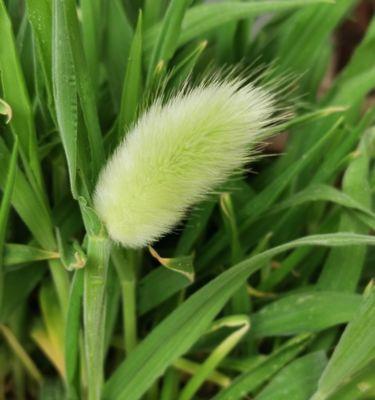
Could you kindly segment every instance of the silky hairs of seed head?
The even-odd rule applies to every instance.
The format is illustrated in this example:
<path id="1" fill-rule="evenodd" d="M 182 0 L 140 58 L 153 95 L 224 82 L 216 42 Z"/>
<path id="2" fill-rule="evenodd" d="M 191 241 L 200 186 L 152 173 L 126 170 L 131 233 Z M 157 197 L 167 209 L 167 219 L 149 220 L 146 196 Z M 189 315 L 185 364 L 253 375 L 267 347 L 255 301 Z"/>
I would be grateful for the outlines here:
<path id="1" fill-rule="evenodd" d="M 185 90 L 171 98 L 164 105 L 159 99 L 142 115 L 101 171 L 95 192 L 94 201 L 95 207 L 106 227 L 111 238 L 127 247 L 135 248 L 144 246 L 158 239 L 167 233 L 182 219 L 189 208 L 204 198 L 247 162 L 251 158 L 258 143 L 264 136 L 264 129 L 269 123 L 274 110 L 274 98 L 267 90 L 252 84 L 244 85 L 241 80 L 221 81 L 215 80 L 192 89 Z"/>

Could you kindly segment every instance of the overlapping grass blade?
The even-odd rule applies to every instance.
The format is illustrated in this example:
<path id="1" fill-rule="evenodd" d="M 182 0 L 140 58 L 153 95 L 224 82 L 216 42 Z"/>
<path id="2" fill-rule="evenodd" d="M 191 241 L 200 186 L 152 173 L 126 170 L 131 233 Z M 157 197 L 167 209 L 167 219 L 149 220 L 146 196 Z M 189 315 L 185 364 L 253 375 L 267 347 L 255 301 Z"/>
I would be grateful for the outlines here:
<path id="1" fill-rule="evenodd" d="M 13 113 L 18 117 L 11 120 L 10 126 L 13 131 L 19 138 L 20 150 L 24 162 L 26 170 L 30 170 L 33 181 L 37 183 L 36 186 L 40 188 L 43 186 L 37 147 L 37 140 L 30 101 L 20 63 L 17 53 L 11 22 L 7 13 L 3 0 L 0 1 L 0 61 L 1 81 L 4 100 L 11 106 Z"/>
<path id="2" fill-rule="evenodd" d="M 351 248 L 349 247 L 339 252 L 332 250 L 326 261 L 319 279 L 319 287 L 324 289 L 335 290 L 354 291 L 360 278 L 365 259 L 366 247 Z M 369 146 L 370 134 L 365 134 L 361 141 L 357 154 L 348 166 L 343 179 L 343 191 L 354 199 L 364 207 L 371 208 L 371 198 L 369 182 L 369 169 L 370 161 Z M 339 230 L 361 233 L 367 233 L 369 229 L 365 224 L 351 215 L 343 214 L 340 221 Z"/>
<path id="3" fill-rule="evenodd" d="M 50 215 L 43 202 L 26 180 L 21 170 L 17 167 L 13 193 L 12 198 L 12 204 L 15 209 L 40 245 L 47 250 L 54 250 L 55 244 Z M 2 165 L 9 165 L 10 159 L 10 154 L 3 140 L 0 137 L 0 161 Z M 0 187 L 4 188 L 6 180 L 6 169 L 0 168 Z"/>
<path id="4" fill-rule="evenodd" d="M 152 51 L 148 67 L 147 82 L 148 86 L 152 82 L 156 67 L 160 62 L 167 63 L 174 53 L 177 47 L 176 40 L 180 35 L 181 25 L 186 9 L 192 0 L 171 0 L 165 15 L 161 24 L 160 30 L 157 34 L 157 38 L 154 44 L 153 51 Z"/>
<path id="5" fill-rule="evenodd" d="M 133 34 L 133 29 L 126 15 L 120 0 L 114 0 L 108 3 L 108 9 L 107 13 L 108 17 L 108 21 L 106 31 L 106 45 L 104 51 L 104 61 L 107 71 L 109 88 L 111 92 L 113 103 L 118 111 L 121 99 L 122 86 L 118 83 L 123 82 L 131 43 Z"/>
<path id="6" fill-rule="evenodd" d="M 0 325 L 0 331 L 3 337 L 9 346 L 24 366 L 26 370 L 34 380 L 41 384 L 43 380 L 43 376 L 33 361 L 19 342 L 13 333 L 8 327 L 4 325 Z"/>
<path id="7" fill-rule="evenodd" d="M 90 165 L 92 173 L 92 179 L 95 179 L 102 165 L 104 158 L 104 150 L 102 137 L 96 104 L 96 100 L 94 88 L 85 57 L 84 50 L 82 42 L 75 1 L 69 0 L 63 0 L 62 5 L 66 26 L 67 35 L 66 39 L 68 42 L 64 44 L 70 47 L 72 54 L 76 79 L 77 90 L 84 121 L 87 129 L 88 139 L 90 150 Z"/>
<path id="8" fill-rule="evenodd" d="M 54 113 L 53 102 L 52 73 L 52 2 L 45 0 L 40 0 L 34 1 L 28 0 L 26 3 L 27 15 L 32 28 L 33 36 L 36 46 L 40 64 L 44 79 L 44 83 L 47 91 L 50 110 L 51 113 Z"/>
<path id="9" fill-rule="evenodd" d="M 248 1 L 243 3 L 221 2 L 209 4 L 199 4 L 191 8 L 187 11 L 182 24 L 181 33 L 178 40 L 178 46 L 181 46 L 194 39 L 199 37 L 220 26 L 229 22 L 239 20 L 248 17 L 257 16 L 269 12 L 280 12 L 290 10 L 295 8 L 313 5 L 319 3 L 329 3 L 332 1 L 326 0 L 309 0 L 305 1 L 297 0 L 285 0 L 281 2 L 277 1 L 267 0 L 262 2 L 254 1 Z M 147 33 L 145 37 L 145 51 L 149 52 L 155 41 L 155 38 L 161 30 L 161 25 L 158 24 Z"/>
<path id="10" fill-rule="evenodd" d="M 311 341 L 312 337 L 308 334 L 295 337 L 284 344 L 256 366 L 246 371 L 233 381 L 229 387 L 218 393 L 214 398 L 214 400 L 229 400 L 234 398 L 238 398 L 256 389 L 261 385 L 285 365 L 296 357 L 299 353 L 303 351 Z"/>
<path id="11" fill-rule="evenodd" d="M 6 180 L 4 187 L 4 191 L 0 206 L 0 314 L 1 314 L 4 297 L 4 277 L 5 273 L 4 266 L 5 268 L 4 256 L 6 233 L 9 215 L 11 207 L 11 201 L 12 195 L 14 188 L 16 171 L 17 167 L 18 145 L 18 139 L 16 138 L 9 163 L 8 168 Z"/>
<path id="12" fill-rule="evenodd" d="M 35 288 L 38 285 L 46 271 L 46 267 L 37 262 L 36 264 L 27 266 L 13 271 L 7 271 L 5 278 L 4 293 L 4 297 L 6 300 L 3 305 L 2 316 L 2 321 L 7 321 L 12 316 L 16 309 L 22 305 L 27 299 L 30 294 Z"/>
<path id="13" fill-rule="evenodd" d="M 375 329 L 375 289 L 371 283 L 363 295 L 363 300 L 359 310 L 346 328 L 330 360 L 319 381 L 319 384 L 316 392 L 311 400 L 323 400 L 329 398 L 331 394 L 345 385 L 347 381 L 355 377 L 355 373 L 360 372 L 362 368 L 373 363 L 375 356 L 375 344 L 373 338 L 373 333 Z"/>
<path id="14" fill-rule="evenodd" d="M 75 72 L 66 19 L 64 8 L 64 2 L 61 0 L 54 0 L 53 5 L 53 53 L 52 66 L 53 88 L 57 119 L 59 129 L 67 161 L 68 167 L 72 194 L 74 198 L 78 198 L 77 179 L 77 156 L 78 158 L 77 145 L 78 108 L 77 99 L 77 89 Z"/>
<path id="15" fill-rule="evenodd" d="M 79 349 L 81 312 L 83 292 L 83 270 L 77 270 L 74 275 L 70 289 L 69 304 L 67 314 L 65 327 L 64 344 L 65 368 L 65 372 L 68 396 L 71 399 L 79 399 L 80 389 L 78 384 L 79 380 L 79 358 L 80 354 Z"/>
<path id="16" fill-rule="evenodd" d="M 293 400 L 308 400 L 315 389 L 319 378 L 327 362 L 326 355 L 322 352 L 310 353 L 294 361 L 279 372 L 275 378 L 255 397 L 260 400 L 282 400 L 286 398 Z"/>
<path id="17" fill-rule="evenodd" d="M 375 226 L 375 215 L 370 208 L 364 207 L 361 203 L 354 199 L 348 194 L 338 190 L 331 186 L 322 184 L 312 184 L 304 190 L 293 195 L 288 199 L 270 209 L 268 213 L 274 213 L 303 204 L 307 202 L 316 202 L 314 201 L 330 202 L 363 213 L 368 219 L 368 224 L 371 226 Z"/>
<path id="18" fill-rule="evenodd" d="M 82 31 L 82 38 L 87 64 L 95 92 L 96 93 L 99 86 L 99 63 L 101 58 L 102 42 L 103 37 L 102 33 L 103 27 L 103 16 L 105 9 L 103 0 L 81 0 L 80 6 L 82 21 L 81 27 Z"/>
<path id="19" fill-rule="evenodd" d="M 220 363 L 233 349 L 248 331 L 250 328 L 250 319 L 245 315 L 234 315 L 222 319 L 215 322 L 211 328 L 211 331 L 215 331 L 223 327 L 235 329 L 236 330 L 227 337 L 215 348 L 204 362 L 195 372 L 193 376 L 185 386 L 181 392 L 178 400 L 190 400 L 195 394 L 210 374 L 212 374 L 215 369 Z"/>
<path id="20" fill-rule="evenodd" d="M 289 335 L 310 332 L 315 332 L 323 330 L 336 325 L 345 323 L 351 320 L 357 314 L 361 301 L 361 296 L 356 294 L 336 292 L 332 291 L 321 291 L 311 292 L 307 291 L 300 294 L 292 294 L 273 302 L 262 308 L 252 316 L 253 327 L 252 332 L 256 337 L 264 337 L 276 335 Z"/>
<path id="21" fill-rule="evenodd" d="M 129 356 L 125 362 L 118 368 L 106 384 L 103 393 L 105 399 L 111 398 L 132 400 L 139 399 L 152 384 L 158 376 L 162 374 L 166 367 L 190 348 L 207 328 L 210 323 L 228 300 L 247 278 L 261 267 L 265 261 L 287 250 L 302 246 L 346 246 L 352 244 L 370 244 L 375 245 L 375 237 L 345 233 L 332 234 L 311 236 L 299 239 L 274 248 L 257 255 L 240 263 L 223 273 L 196 292 L 161 323 L 149 335 Z"/>
<path id="22" fill-rule="evenodd" d="M 308 87 L 310 78 L 312 73 L 316 73 L 315 65 L 321 56 L 322 47 L 321 43 L 325 42 L 331 33 L 336 27 L 348 11 L 354 6 L 355 0 L 344 0 L 332 5 L 326 5 L 322 4 L 312 7 L 300 10 L 287 20 L 284 26 L 284 34 L 280 36 L 280 42 L 277 56 L 280 60 L 282 67 L 303 74 L 301 79 Z"/>

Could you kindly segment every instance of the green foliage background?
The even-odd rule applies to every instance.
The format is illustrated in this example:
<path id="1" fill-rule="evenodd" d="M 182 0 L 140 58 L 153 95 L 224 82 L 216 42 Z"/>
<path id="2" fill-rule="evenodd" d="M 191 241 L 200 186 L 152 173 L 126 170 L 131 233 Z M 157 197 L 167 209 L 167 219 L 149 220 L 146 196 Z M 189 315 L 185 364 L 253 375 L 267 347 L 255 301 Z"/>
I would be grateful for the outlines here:
<path id="1" fill-rule="evenodd" d="M 375 112 L 367 97 L 375 87 L 375 17 L 344 68 L 331 78 L 328 90 L 320 89 L 335 56 L 334 32 L 344 19 L 352 14 L 357 1 L 282 0 L 209 2 L 186 0 L 73 0 L 0 0 L 0 190 L 0 398 L 152 400 L 225 399 L 350 400 L 375 397 L 375 290 L 370 282 L 374 269 L 374 240 L 375 214 L 372 208 L 375 186 L 374 162 Z M 262 158 L 251 167 L 257 172 L 228 183 L 220 193 L 197 207 L 181 227 L 156 245 L 153 258 L 147 250 L 131 251 L 112 246 L 91 205 L 91 196 L 100 167 L 142 109 L 158 90 L 161 81 L 168 75 L 167 91 L 177 87 L 189 77 L 193 80 L 208 70 L 239 63 L 254 71 L 259 63 L 274 65 L 286 81 L 296 75 L 294 114 L 282 127 L 288 135 L 287 147 L 278 156 Z"/>

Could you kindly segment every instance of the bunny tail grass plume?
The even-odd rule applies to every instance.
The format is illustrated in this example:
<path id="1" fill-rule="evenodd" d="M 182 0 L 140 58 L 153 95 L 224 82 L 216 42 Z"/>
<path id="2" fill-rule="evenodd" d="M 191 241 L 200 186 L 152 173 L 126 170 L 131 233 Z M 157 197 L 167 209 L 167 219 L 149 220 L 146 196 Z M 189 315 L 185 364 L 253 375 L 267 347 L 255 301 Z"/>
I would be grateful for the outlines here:
<path id="1" fill-rule="evenodd" d="M 188 209 L 195 203 L 201 200 L 248 162 L 265 133 L 275 111 L 274 96 L 265 89 L 251 84 L 245 85 L 240 79 L 221 82 L 217 79 L 192 89 L 186 89 L 163 103 L 159 99 L 141 116 L 136 124 L 116 150 L 102 171 L 97 184 L 94 201 L 97 212 L 104 222 L 111 238 L 127 247 L 142 247 L 156 240 L 168 232 L 181 220 Z"/>

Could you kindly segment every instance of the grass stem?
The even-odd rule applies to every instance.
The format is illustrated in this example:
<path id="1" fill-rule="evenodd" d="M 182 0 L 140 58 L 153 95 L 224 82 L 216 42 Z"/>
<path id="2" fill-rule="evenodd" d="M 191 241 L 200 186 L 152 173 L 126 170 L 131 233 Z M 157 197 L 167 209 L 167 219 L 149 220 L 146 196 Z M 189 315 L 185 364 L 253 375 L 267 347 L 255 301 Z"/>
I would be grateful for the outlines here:
<path id="1" fill-rule="evenodd" d="M 122 301 L 123 305 L 123 320 L 124 342 L 124 346 L 126 354 L 129 354 L 135 347 L 137 343 L 137 323 L 136 300 L 136 280 L 137 252 L 131 250 L 127 250 L 125 255 L 123 250 L 119 248 L 113 248 L 112 253 L 112 258 L 116 269 L 120 279 Z"/>
<path id="2" fill-rule="evenodd" d="M 87 369 L 88 400 L 100 400 L 103 381 L 104 347 L 105 325 L 105 316 L 106 284 L 110 246 L 110 242 L 105 234 L 101 234 L 88 237 L 88 258 L 84 276 L 84 334 Z"/>

